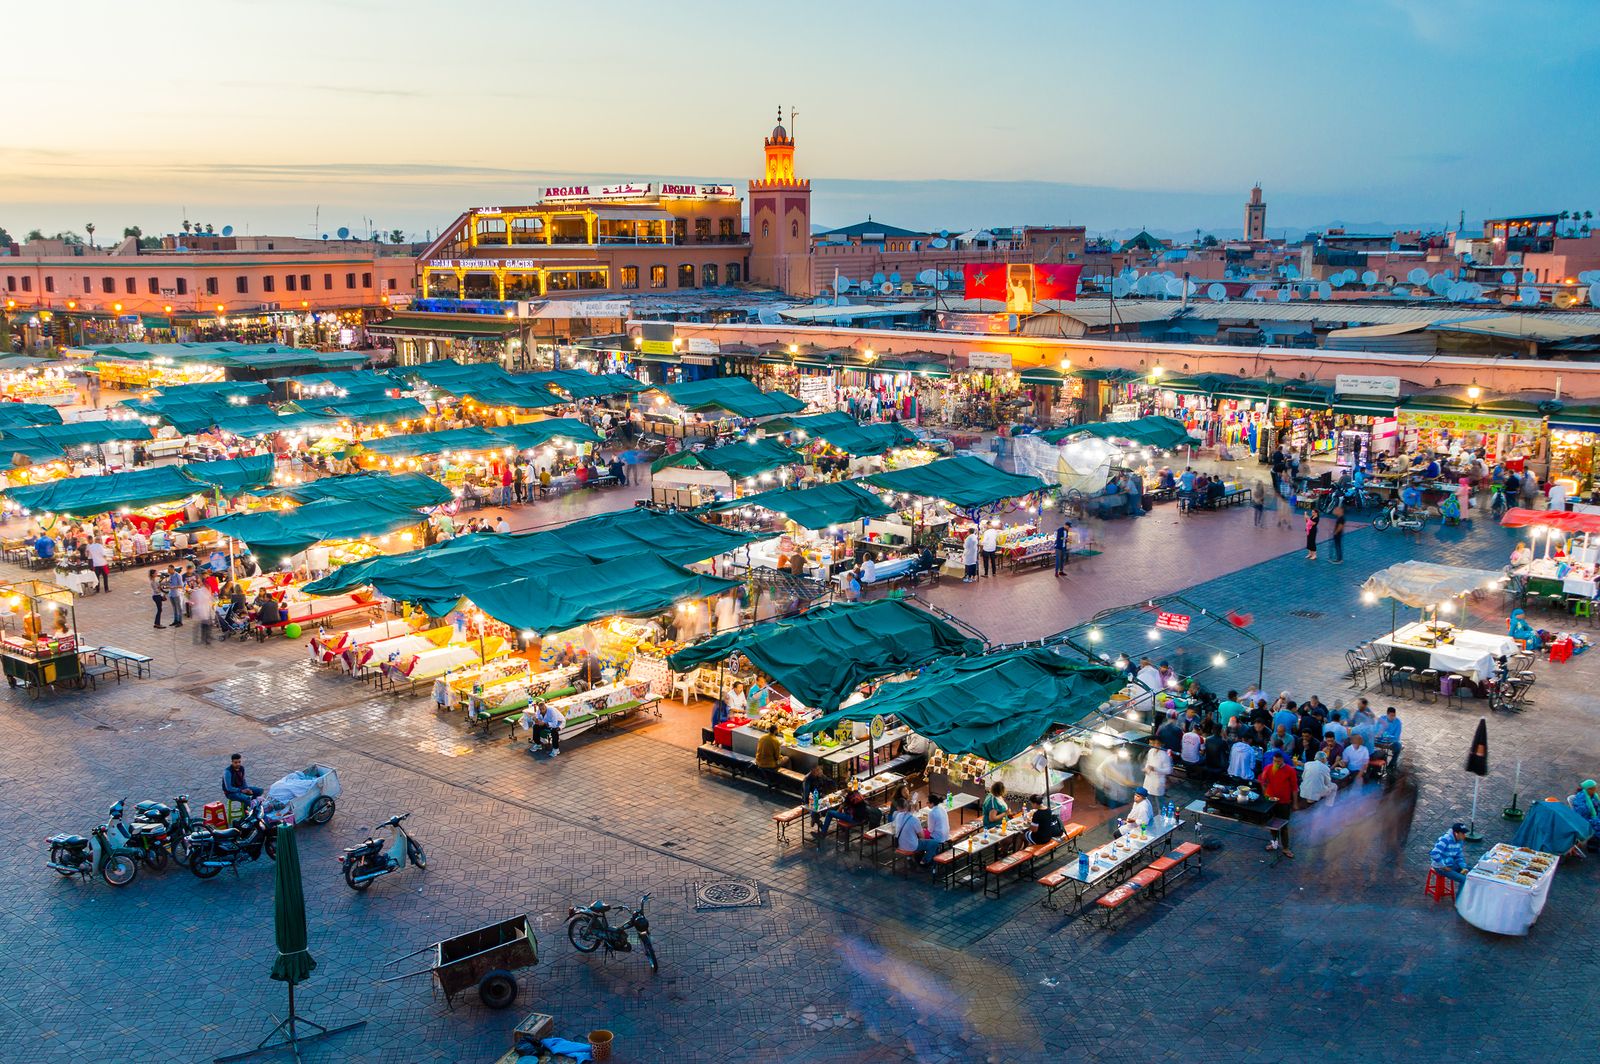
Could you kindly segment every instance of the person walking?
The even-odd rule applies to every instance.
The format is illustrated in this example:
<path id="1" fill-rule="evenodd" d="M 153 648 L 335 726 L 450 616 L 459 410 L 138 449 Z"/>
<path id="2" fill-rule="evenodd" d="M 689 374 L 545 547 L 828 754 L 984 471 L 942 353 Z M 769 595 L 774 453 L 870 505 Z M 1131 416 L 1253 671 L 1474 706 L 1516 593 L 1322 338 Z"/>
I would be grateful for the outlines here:
<path id="1" fill-rule="evenodd" d="M 999 530 L 996 522 L 992 522 L 988 527 L 984 528 L 981 538 L 983 577 L 991 577 L 997 575 L 998 568 L 997 561 L 999 542 Z"/>
<path id="2" fill-rule="evenodd" d="M 171 627 L 182 627 L 184 615 L 184 605 L 183 601 L 185 586 L 182 570 L 178 565 L 172 565 L 167 571 L 164 584 L 173 617 Z"/>
<path id="3" fill-rule="evenodd" d="M 1321 515 L 1313 504 L 1308 509 L 1305 524 L 1307 560 L 1316 561 L 1317 534 Z"/>
<path id="4" fill-rule="evenodd" d="M 968 534 L 963 543 L 964 576 L 962 582 L 969 583 L 978 579 L 979 571 L 980 544 L 977 532 L 974 530 Z"/>
<path id="5" fill-rule="evenodd" d="M 153 627 L 157 629 L 165 627 L 162 622 L 163 607 L 167 599 L 165 584 L 160 570 L 153 568 L 148 571 L 150 594 L 155 610 Z"/>
<path id="6" fill-rule="evenodd" d="M 1063 575 L 1064 569 L 1069 563 L 1070 524 L 1064 521 L 1062 525 L 1056 530 L 1054 541 L 1054 554 L 1055 576 L 1059 578 Z"/>
<path id="7" fill-rule="evenodd" d="M 1254 514 L 1254 526 L 1258 528 L 1264 527 L 1265 489 L 1263 482 L 1256 480 L 1252 490 L 1252 503 Z"/>
<path id="8" fill-rule="evenodd" d="M 214 599 L 210 588 L 202 581 L 196 581 L 189 589 L 189 601 L 192 619 L 196 622 L 197 629 L 194 635 L 194 641 L 198 644 L 209 645 L 211 641 L 211 633 L 214 610 Z"/>
<path id="9" fill-rule="evenodd" d="M 1345 530 L 1346 519 L 1344 506 L 1340 504 L 1334 509 L 1334 523 L 1331 537 L 1332 557 L 1331 561 L 1337 565 L 1343 562 L 1342 538 Z"/>

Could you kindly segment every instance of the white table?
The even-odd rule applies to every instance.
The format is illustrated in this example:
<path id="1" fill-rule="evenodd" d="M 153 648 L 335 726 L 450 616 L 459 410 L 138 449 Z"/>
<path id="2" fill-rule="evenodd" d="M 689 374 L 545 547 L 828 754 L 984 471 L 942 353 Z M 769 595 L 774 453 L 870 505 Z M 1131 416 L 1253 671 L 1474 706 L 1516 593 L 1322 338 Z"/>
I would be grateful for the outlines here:
<path id="1" fill-rule="evenodd" d="M 1182 824 L 1181 820 L 1155 816 L 1145 836 L 1133 834 L 1118 836 L 1096 848 L 1081 853 L 1089 859 L 1086 873 L 1081 860 L 1070 862 L 1061 869 L 1073 884 L 1075 909 L 1081 908 L 1082 901 L 1089 888 L 1114 876 L 1118 872 L 1167 844 Z"/>
<path id="2" fill-rule="evenodd" d="M 1469 674 L 1479 681 L 1487 680 L 1495 671 L 1495 657 L 1516 655 L 1518 647 L 1508 636 L 1457 628 L 1450 643 L 1429 647 L 1414 641 L 1428 635 L 1423 622 L 1414 622 L 1401 627 L 1392 634 L 1373 640 L 1375 645 L 1428 655 L 1429 666 L 1442 674 L 1454 673 Z"/>
<path id="3" fill-rule="evenodd" d="M 1547 900 L 1557 865 L 1557 856 L 1533 851 L 1521 851 L 1507 844 L 1498 844 L 1481 858 L 1457 890 L 1456 907 L 1463 920 L 1483 930 L 1504 935 L 1525 935 L 1539 916 Z M 1501 869 L 1503 859 L 1526 859 L 1530 857 L 1548 861 L 1548 867 L 1532 886 L 1496 879 L 1492 873 Z"/>
<path id="4" fill-rule="evenodd" d="M 1514 570 L 1515 574 L 1532 579 L 1549 580 L 1561 580 L 1564 594 L 1593 598 L 1600 594 L 1600 583 L 1596 579 L 1593 564 L 1571 563 L 1565 577 L 1560 576 L 1556 560 L 1540 558 Z"/>

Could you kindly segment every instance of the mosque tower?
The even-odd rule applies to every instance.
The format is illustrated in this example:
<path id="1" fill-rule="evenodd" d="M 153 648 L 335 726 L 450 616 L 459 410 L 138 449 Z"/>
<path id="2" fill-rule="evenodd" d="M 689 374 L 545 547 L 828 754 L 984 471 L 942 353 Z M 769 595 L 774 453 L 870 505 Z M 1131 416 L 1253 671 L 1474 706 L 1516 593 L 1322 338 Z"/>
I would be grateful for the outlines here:
<path id="1" fill-rule="evenodd" d="M 749 182 L 749 235 L 751 247 L 749 278 L 754 283 L 777 288 L 789 295 L 806 298 L 814 296 L 810 255 L 810 210 L 811 192 L 809 180 L 796 178 L 794 166 L 794 141 L 782 123 L 782 111 L 779 107 L 778 123 L 764 143 L 765 171 L 763 178 Z"/>

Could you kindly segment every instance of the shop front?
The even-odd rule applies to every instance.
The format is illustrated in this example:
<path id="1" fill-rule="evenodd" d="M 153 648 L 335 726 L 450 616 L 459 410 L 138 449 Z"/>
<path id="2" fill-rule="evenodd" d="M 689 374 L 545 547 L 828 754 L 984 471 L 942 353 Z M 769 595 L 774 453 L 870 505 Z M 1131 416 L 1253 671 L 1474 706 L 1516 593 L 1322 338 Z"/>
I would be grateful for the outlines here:
<path id="1" fill-rule="evenodd" d="M 1509 412 L 1453 409 L 1431 406 L 1425 397 L 1414 397 L 1399 408 L 1399 449 L 1402 453 L 1441 454 L 1455 458 L 1482 449 L 1489 464 L 1514 462 L 1520 459 L 1539 461 L 1544 457 L 1545 421 L 1533 408 L 1515 413 Z"/>
<path id="2" fill-rule="evenodd" d="M 1600 446 L 1600 406 L 1568 406 L 1548 418 L 1549 475 L 1552 480 L 1566 481 L 1569 494 L 1587 498 L 1593 493 L 1596 485 L 1597 450 Z"/>

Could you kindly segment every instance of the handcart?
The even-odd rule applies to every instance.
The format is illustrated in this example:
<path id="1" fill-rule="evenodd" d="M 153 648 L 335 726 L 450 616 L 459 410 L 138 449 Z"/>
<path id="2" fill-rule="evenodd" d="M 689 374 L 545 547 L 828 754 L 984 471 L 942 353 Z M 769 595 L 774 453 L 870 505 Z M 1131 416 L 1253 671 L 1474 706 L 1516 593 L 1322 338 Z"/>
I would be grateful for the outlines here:
<path id="1" fill-rule="evenodd" d="M 328 823 L 335 813 L 336 799 L 343 791 L 335 769 L 331 767 L 312 764 L 277 781 L 268 788 L 265 798 L 265 811 L 275 822 L 295 825 L 307 821 L 320 825 Z"/>
<path id="2" fill-rule="evenodd" d="M 537 965 L 537 942 L 530 915 L 523 914 L 429 945 L 391 963 L 433 951 L 433 962 L 429 967 L 381 980 L 386 983 L 431 972 L 437 990 L 443 993 L 448 1006 L 453 1010 L 453 996 L 475 985 L 481 1002 L 490 1009 L 504 1009 L 515 1001 L 518 991 L 514 970 Z"/>

